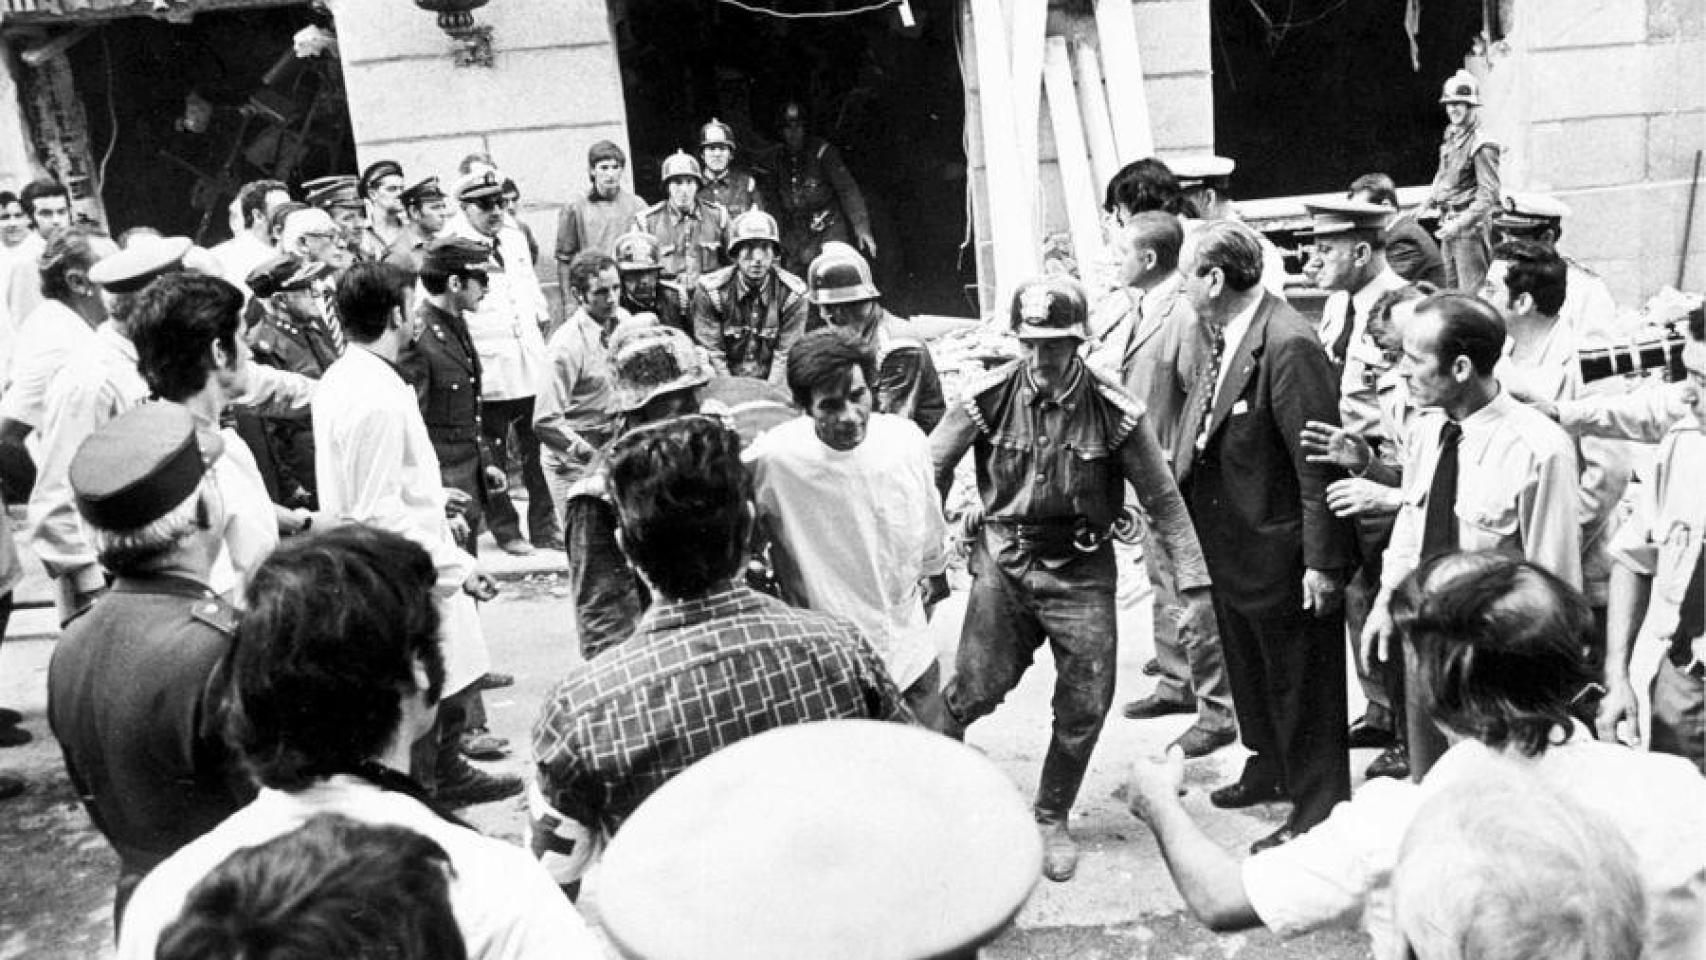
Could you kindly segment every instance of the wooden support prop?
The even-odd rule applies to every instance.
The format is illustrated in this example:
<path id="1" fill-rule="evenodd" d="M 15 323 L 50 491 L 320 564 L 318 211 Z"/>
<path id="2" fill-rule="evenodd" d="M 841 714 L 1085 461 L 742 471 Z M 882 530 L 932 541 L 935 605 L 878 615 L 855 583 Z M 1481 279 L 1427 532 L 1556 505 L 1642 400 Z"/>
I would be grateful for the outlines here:
<path id="1" fill-rule="evenodd" d="M 1093 176 L 1097 187 L 1103 191 L 1121 167 L 1108 107 L 1098 52 L 1092 44 L 1079 40 L 1072 45 L 1076 79 L 1076 92 L 1080 116 L 1088 143 Z"/>
<path id="2" fill-rule="evenodd" d="M 1101 243 L 1096 187 L 1093 183 L 1087 148 L 1080 119 L 1067 45 L 1064 38 L 1050 37 L 1047 42 L 1044 70 L 1044 79 L 1075 256 L 1082 274 L 1100 259 Z"/>
<path id="3" fill-rule="evenodd" d="M 1031 231 L 1030 218 L 1025 207 L 1010 200 L 1021 195 L 1024 179 L 1018 166 L 1011 84 L 1009 47 L 1001 16 L 1000 0 L 970 0 L 978 85 L 978 99 L 983 132 L 984 162 L 989 202 L 994 265 L 995 313 L 1000 316 L 1017 285 L 1036 271 L 1038 241 Z"/>
<path id="4" fill-rule="evenodd" d="M 1040 116 L 1045 35 L 1048 4 L 1042 0 L 1016 0 L 1011 9 L 1010 23 L 1012 89 L 1018 166 L 1025 183 L 1025 192 L 1014 199 L 1025 202 L 1031 221 L 1031 233 L 1038 236 L 1041 222 L 1041 196 L 1039 162 Z"/>
<path id="5" fill-rule="evenodd" d="M 1154 155 L 1154 142 L 1131 0 L 1097 0 L 1096 19 L 1111 116 L 1121 165 Z"/>

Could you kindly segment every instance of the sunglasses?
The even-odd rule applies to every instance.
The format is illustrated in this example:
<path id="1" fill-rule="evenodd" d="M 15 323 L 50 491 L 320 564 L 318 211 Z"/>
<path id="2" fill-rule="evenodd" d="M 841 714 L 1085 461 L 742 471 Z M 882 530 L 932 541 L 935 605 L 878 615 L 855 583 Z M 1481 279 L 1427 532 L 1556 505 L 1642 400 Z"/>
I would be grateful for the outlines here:
<path id="1" fill-rule="evenodd" d="M 488 212 L 496 209 L 503 205 L 505 201 L 502 197 L 485 197 L 468 201 L 479 209 Z"/>

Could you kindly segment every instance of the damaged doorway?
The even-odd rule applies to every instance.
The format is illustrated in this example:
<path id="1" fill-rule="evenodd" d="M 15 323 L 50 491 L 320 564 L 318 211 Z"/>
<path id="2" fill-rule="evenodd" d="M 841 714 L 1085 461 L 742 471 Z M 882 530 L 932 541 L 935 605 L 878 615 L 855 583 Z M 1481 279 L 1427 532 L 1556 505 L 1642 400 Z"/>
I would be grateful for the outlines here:
<path id="1" fill-rule="evenodd" d="M 966 165 L 963 143 L 964 90 L 958 65 L 954 0 L 911 0 L 916 25 L 904 26 L 894 6 L 846 17 L 787 19 L 757 13 L 715 0 L 683 0 L 668 3 L 610 0 L 613 33 L 617 37 L 637 193 L 651 202 L 663 198 L 658 165 L 677 148 L 697 154 L 698 126 L 714 116 L 732 125 L 739 145 L 736 162 L 754 170 L 765 189 L 769 165 L 765 157 L 779 145 L 778 111 L 794 97 L 809 111 L 811 132 L 838 148 L 868 205 L 879 254 L 872 267 L 886 306 L 898 314 L 969 315 L 966 286 L 975 283 L 975 258 L 960 251 L 967 230 Z M 813 4 L 815 10 L 833 9 L 834 4 Z"/>

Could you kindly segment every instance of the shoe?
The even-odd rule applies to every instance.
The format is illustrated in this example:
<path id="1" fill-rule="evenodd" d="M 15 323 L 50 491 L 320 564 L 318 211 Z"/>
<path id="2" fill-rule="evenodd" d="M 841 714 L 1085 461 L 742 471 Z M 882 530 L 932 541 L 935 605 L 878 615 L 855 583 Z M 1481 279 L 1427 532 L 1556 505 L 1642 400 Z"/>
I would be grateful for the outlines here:
<path id="1" fill-rule="evenodd" d="M 1383 749 L 1393 745 L 1393 733 L 1391 729 L 1371 723 L 1365 715 L 1350 725 L 1347 735 L 1350 749 L 1366 749 L 1370 748 Z"/>
<path id="2" fill-rule="evenodd" d="M 1186 714 L 1195 713 L 1195 705 L 1167 699 L 1152 694 L 1128 703 L 1123 707 L 1122 714 L 1129 719 L 1147 719 L 1176 714 Z"/>
<path id="3" fill-rule="evenodd" d="M 1278 783 L 1264 786 L 1247 784 L 1243 779 L 1210 792 L 1210 801 L 1214 806 L 1225 809 L 1235 809 L 1247 807 L 1262 803 L 1279 802 L 1285 800 L 1285 791 Z"/>
<path id="4" fill-rule="evenodd" d="M 461 738 L 460 748 L 463 755 L 470 759 L 488 761 L 501 759 L 508 755 L 509 742 L 506 738 L 498 737 L 484 730 L 465 732 Z"/>
<path id="5" fill-rule="evenodd" d="M 1054 882 L 1063 882 L 1071 880 L 1075 874 L 1078 858 L 1078 847 L 1070 833 L 1065 819 L 1038 823 L 1044 846 L 1043 876 Z"/>
<path id="6" fill-rule="evenodd" d="M 520 794 L 524 787 L 520 777 L 509 775 L 491 775 L 460 761 L 458 769 L 451 771 L 451 777 L 439 785 L 434 798 L 448 807 L 457 808 L 497 801 Z"/>
<path id="7" fill-rule="evenodd" d="M 535 552 L 534 546 L 524 539 L 518 537 L 503 541 L 499 545 L 504 552 L 517 556 L 529 556 Z"/>
<path id="8" fill-rule="evenodd" d="M 512 686 L 516 680 L 513 675 L 497 672 L 487 672 L 475 681 L 475 686 L 480 690 L 492 690 Z"/>
<path id="9" fill-rule="evenodd" d="M 1199 723 L 1191 726 L 1173 742 L 1173 746 L 1178 746 L 1186 759 L 1194 759 L 1206 756 L 1236 741 L 1236 731 L 1230 727 L 1216 729 L 1204 727 Z"/>
<path id="10" fill-rule="evenodd" d="M 1142 675 L 1154 677 L 1162 675 L 1163 671 L 1161 666 L 1157 658 L 1151 658 L 1144 663 L 1141 668 Z"/>
<path id="11" fill-rule="evenodd" d="M 1288 825 L 1281 827 L 1269 835 L 1252 843 L 1250 849 L 1252 855 L 1286 844 L 1300 835 L 1295 829 Z"/>
<path id="12" fill-rule="evenodd" d="M 0 707 L 0 726 L 11 726 L 19 724 L 23 718 L 22 714 L 18 711 L 10 708 Z"/>
<path id="13" fill-rule="evenodd" d="M 1411 771 L 1407 747 L 1402 743 L 1395 743 L 1382 752 L 1366 769 L 1365 777 L 1370 780 L 1382 777 L 1404 780 L 1410 779 Z"/>
<path id="14" fill-rule="evenodd" d="M 533 541 L 533 546 L 538 549 L 563 552 L 567 549 L 564 541 L 561 537 L 549 538 L 551 539 Z"/>
<path id="15" fill-rule="evenodd" d="M 9 727 L 0 727 L 0 747 L 15 747 L 30 743 L 33 739 L 33 735 L 27 730 L 20 727 L 11 726 Z"/>
<path id="16" fill-rule="evenodd" d="M 20 777 L 8 774 L 0 774 L 0 801 L 12 799 L 24 793 L 27 787 L 27 781 Z"/>

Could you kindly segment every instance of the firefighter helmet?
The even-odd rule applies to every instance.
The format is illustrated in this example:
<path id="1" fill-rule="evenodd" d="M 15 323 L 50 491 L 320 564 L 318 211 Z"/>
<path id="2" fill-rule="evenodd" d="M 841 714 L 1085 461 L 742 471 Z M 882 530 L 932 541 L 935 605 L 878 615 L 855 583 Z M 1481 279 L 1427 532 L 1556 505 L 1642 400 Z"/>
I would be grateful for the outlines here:
<path id="1" fill-rule="evenodd" d="M 1026 281 L 1015 291 L 1011 311 L 1012 332 L 1020 339 L 1041 339 L 1069 337 L 1085 340 L 1089 338 L 1087 319 L 1087 299 L 1082 286 L 1077 281 L 1061 276 L 1049 276 Z"/>
<path id="2" fill-rule="evenodd" d="M 614 258 L 619 272 L 635 272 L 661 269 L 659 240 L 650 233 L 636 230 L 623 234 L 616 239 L 613 245 Z"/>
<path id="3" fill-rule="evenodd" d="M 1440 100 L 1440 104 L 1461 103 L 1478 107 L 1481 103 L 1479 96 L 1477 79 L 1466 70 L 1459 70 L 1444 83 Z"/>
<path id="4" fill-rule="evenodd" d="M 836 242 L 833 249 L 826 243 L 823 252 L 808 266 L 806 278 L 811 302 L 819 306 L 826 306 L 877 299 L 879 293 L 872 280 L 870 269 L 865 259 L 850 247 Z"/>
<path id="5" fill-rule="evenodd" d="M 682 177 L 692 177 L 697 183 L 703 184 L 703 177 L 698 160 L 682 151 L 678 150 L 663 161 L 661 181 L 666 185 L 672 180 Z"/>
<path id="6" fill-rule="evenodd" d="M 732 255 L 742 243 L 764 241 L 780 247 L 779 229 L 776 220 L 769 214 L 760 210 L 748 210 L 735 218 L 730 228 L 727 248 Z"/>
<path id="7" fill-rule="evenodd" d="M 724 146 L 733 151 L 736 147 L 732 129 L 728 124 L 714 118 L 701 127 L 700 136 L 700 149 L 711 146 Z"/>

